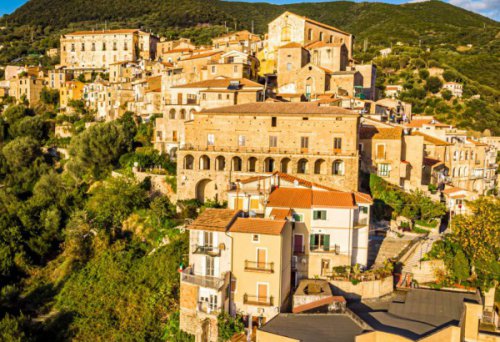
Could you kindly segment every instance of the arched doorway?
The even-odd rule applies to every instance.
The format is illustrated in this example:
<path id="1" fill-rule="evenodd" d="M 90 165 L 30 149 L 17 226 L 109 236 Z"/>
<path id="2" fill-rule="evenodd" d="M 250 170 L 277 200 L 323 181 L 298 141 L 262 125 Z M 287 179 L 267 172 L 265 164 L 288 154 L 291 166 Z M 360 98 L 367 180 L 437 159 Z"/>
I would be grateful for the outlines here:
<path id="1" fill-rule="evenodd" d="M 284 173 L 289 173 L 290 169 L 289 169 L 291 161 L 289 158 L 283 158 L 281 161 L 281 172 Z"/>
<path id="2" fill-rule="evenodd" d="M 199 181 L 196 186 L 196 199 L 202 203 L 204 203 L 208 200 L 213 200 L 218 201 L 217 188 L 215 182 L 210 179 L 204 179 L 200 181 Z"/>

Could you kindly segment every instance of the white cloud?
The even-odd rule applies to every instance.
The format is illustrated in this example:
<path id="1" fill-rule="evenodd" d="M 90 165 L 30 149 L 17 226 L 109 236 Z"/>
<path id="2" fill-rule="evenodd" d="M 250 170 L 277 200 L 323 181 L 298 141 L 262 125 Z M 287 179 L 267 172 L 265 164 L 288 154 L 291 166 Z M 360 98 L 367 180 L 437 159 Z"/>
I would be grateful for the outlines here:
<path id="1" fill-rule="evenodd" d="M 468 10 L 482 14 L 496 20 L 500 20 L 500 0 L 448 0 L 449 3 L 456 6 L 461 7 Z"/>

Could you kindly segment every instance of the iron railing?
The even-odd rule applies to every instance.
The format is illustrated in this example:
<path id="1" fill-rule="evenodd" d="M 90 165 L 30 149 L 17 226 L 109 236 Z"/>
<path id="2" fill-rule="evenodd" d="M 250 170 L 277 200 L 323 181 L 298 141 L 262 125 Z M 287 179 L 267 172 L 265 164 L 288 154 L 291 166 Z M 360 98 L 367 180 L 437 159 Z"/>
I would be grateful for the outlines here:
<path id="1" fill-rule="evenodd" d="M 268 263 L 264 262 L 256 262 L 245 260 L 245 271 L 253 271 L 264 272 L 273 273 L 274 271 L 274 263 L 272 262 Z"/>
<path id="2" fill-rule="evenodd" d="M 273 306 L 274 300 L 273 296 L 268 296 L 270 297 L 264 296 L 260 296 L 250 295 L 245 293 L 243 299 L 244 304 L 250 305 L 261 306 Z"/>
<path id="3" fill-rule="evenodd" d="M 214 257 L 222 255 L 221 254 L 221 252 L 219 248 L 211 245 L 194 245 L 192 251 L 193 249 L 193 254 L 199 254 L 206 255 Z"/>
<path id="4" fill-rule="evenodd" d="M 198 275 L 194 274 L 192 267 L 188 267 L 182 271 L 181 276 L 181 281 L 200 286 L 214 289 L 219 290 L 224 284 L 224 279 L 218 277 L 210 276 Z"/>

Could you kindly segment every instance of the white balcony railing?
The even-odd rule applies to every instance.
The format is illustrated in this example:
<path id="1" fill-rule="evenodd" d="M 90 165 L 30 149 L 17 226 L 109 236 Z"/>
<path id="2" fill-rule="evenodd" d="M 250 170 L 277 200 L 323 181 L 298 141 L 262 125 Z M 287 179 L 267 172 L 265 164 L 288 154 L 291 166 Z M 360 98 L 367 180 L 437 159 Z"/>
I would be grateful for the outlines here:
<path id="1" fill-rule="evenodd" d="M 219 290 L 224 284 L 224 279 L 218 277 L 201 275 L 197 275 L 193 273 L 193 267 L 188 267 L 182 271 L 181 276 L 181 281 L 200 286 L 214 289 Z"/>

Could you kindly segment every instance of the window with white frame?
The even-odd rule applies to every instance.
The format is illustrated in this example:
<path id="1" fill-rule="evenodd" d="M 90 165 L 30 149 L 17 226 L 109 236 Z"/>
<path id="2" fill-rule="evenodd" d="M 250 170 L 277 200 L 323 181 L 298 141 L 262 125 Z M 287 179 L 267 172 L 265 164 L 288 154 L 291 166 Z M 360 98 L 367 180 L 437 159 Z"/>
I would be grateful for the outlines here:
<path id="1" fill-rule="evenodd" d="M 390 173 L 390 164 L 378 164 L 378 166 L 377 170 L 378 176 L 383 177 L 389 177 Z"/>
<path id="2" fill-rule="evenodd" d="M 327 211 L 325 210 L 314 210 L 313 213 L 313 219 L 316 220 L 326 220 L 327 218 Z"/>
<path id="3" fill-rule="evenodd" d="M 214 146 L 215 142 L 215 138 L 214 134 L 208 134 L 207 137 L 207 145 L 210 146 Z"/>

